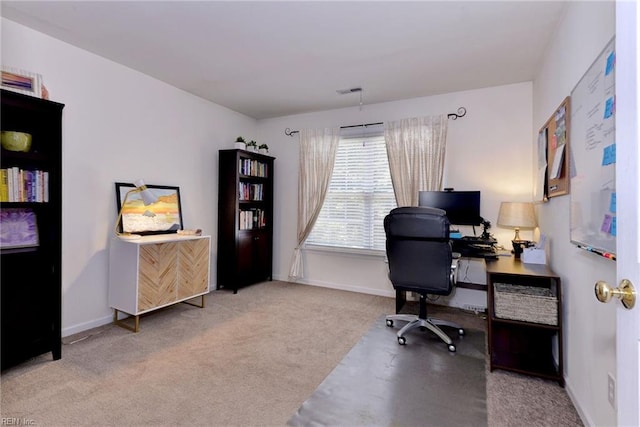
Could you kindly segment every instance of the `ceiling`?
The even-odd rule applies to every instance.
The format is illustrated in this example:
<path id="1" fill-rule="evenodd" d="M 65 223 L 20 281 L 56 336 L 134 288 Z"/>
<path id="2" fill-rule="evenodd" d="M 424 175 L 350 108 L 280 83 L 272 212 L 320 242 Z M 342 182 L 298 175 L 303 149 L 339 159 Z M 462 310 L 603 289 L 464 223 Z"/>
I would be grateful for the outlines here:
<path id="1" fill-rule="evenodd" d="M 6 18 L 136 70 L 206 99 L 257 119 L 352 106 L 360 104 L 360 93 L 338 94 L 338 90 L 360 87 L 364 105 L 533 80 L 546 48 L 567 3 L 558 1 L 352 1 L 282 1 L 198 1 L 102 1 L 1 1 L 1 15 Z"/>

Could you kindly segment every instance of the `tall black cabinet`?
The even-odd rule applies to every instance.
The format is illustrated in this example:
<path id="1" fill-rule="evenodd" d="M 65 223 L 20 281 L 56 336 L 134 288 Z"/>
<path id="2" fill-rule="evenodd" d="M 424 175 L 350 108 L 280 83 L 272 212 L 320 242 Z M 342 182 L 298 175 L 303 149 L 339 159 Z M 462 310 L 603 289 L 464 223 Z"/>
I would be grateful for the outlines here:
<path id="1" fill-rule="evenodd" d="M 32 147 L 27 153 L 2 149 L 0 160 L 1 177 L 0 208 L 0 226 L 3 241 L 0 246 L 1 266 L 1 366 L 2 370 L 38 355 L 51 352 L 54 360 L 61 359 L 61 253 L 62 199 L 61 189 L 62 141 L 62 104 L 9 91 L 1 90 L 1 126 L 3 131 L 17 131 L 32 134 Z M 11 188 L 16 189 L 12 197 L 8 196 L 8 173 L 12 173 Z"/>
<path id="2" fill-rule="evenodd" d="M 217 287 L 233 290 L 235 294 L 240 287 L 272 279 L 273 204 L 274 157 L 240 149 L 219 150 L 218 242 L 217 265 Z"/>

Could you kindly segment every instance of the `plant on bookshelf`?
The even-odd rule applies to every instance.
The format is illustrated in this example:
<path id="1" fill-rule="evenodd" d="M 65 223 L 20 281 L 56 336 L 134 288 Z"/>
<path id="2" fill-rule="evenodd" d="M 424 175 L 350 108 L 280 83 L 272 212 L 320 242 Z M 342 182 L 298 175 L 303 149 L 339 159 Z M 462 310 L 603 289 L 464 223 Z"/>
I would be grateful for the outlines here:
<path id="1" fill-rule="evenodd" d="M 251 140 L 248 144 L 247 142 L 247 149 L 251 151 L 256 151 L 258 150 L 258 146 L 256 141 L 255 140 Z"/>
<path id="2" fill-rule="evenodd" d="M 238 136 L 236 139 L 234 146 L 237 149 L 246 149 L 246 144 L 245 140 L 242 136 Z"/>

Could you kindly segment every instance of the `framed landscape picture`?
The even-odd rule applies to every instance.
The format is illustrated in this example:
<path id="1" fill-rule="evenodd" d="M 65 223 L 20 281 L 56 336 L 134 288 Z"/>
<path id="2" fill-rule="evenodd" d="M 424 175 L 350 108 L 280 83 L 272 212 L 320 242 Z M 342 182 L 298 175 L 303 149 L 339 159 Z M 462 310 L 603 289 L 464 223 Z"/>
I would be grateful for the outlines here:
<path id="1" fill-rule="evenodd" d="M 135 184 L 115 182 L 117 209 L 119 213 L 122 208 L 122 218 L 119 225 L 119 232 L 128 232 L 142 235 L 175 233 L 183 228 L 180 195 L 179 187 L 146 184 L 146 187 L 153 192 L 158 200 L 154 203 L 145 206 L 139 192 L 129 192 L 136 189 Z"/>

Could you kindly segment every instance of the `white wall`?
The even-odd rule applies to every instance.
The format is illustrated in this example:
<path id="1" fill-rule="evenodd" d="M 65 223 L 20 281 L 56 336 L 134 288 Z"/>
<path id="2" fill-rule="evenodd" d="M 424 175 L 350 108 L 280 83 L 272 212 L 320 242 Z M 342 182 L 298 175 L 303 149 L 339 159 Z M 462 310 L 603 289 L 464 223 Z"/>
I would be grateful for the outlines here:
<path id="1" fill-rule="evenodd" d="M 272 154 L 277 157 L 275 182 L 276 208 L 274 255 L 274 277 L 287 280 L 291 258 L 296 242 L 298 136 L 290 137 L 284 135 L 285 128 L 295 129 L 329 127 L 395 120 L 403 118 L 454 112 L 463 105 L 468 111 L 465 117 L 449 121 L 444 186 L 462 190 L 481 190 L 481 215 L 493 224 L 491 231 L 502 245 L 509 246 L 514 231 L 495 227 L 500 202 L 505 200 L 530 201 L 532 196 L 531 127 L 532 84 L 528 82 L 510 85 L 365 106 L 360 110 L 354 97 L 354 107 L 264 120 L 258 123 L 259 139 L 270 144 Z M 387 278 L 387 268 L 382 257 L 376 257 L 304 250 L 305 274 L 303 282 L 330 287 L 393 296 L 394 292 Z M 461 231 L 465 234 L 473 233 L 470 227 Z M 523 232 L 523 238 L 532 237 L 530 232 Z M 469 302 L 477 306 L 476 296 Z M 481 226 L 475 233 L 481 233 Z"/>
<path id="2" fill-rule="evenodd" d="M 563 279 L 563 315 L 565 338 L 565 370 L 566 386 L 587 425 L 615 425 L 616 412 L 607 401 L 607 373 L 616 374 L 615 357 L 615 307 L 611 304 L 605 305 L 596 301 L 593 290 L 596 280 L 605 280 L 609 283 L 616 283 L 616 271 L 615 262 L 578 249 L 570 243 L 569 218 L 570 196 L 554 197 L 547 203 L 539 206 L 538 210 L 541 230 L 552 236 L 550 252 L 551 267 Z M 566 13 L 549 47 L 542 66 L 535 79 L 533 87 L 533 114 L 534 134 L 542 126 L 573 88 L 615 33 L 615 2 L 569 2 Z M 571 143 L 577 143 L 579 136 L 573 134 Z"/>
<path id="3" fill-rule="evenodd" d="M 232 148 L 236 135 L 255 138 L 255 120 L 189 94 L 147 76 L 2 18 L 2 64 L 42 74 L 52 100 L 65 104 L 63 112 L 63 206 L 62 273 L 63 299 L 62 316 L 63 336 L 111 321 L 112 313 L 108 304 L 108 249 L 116 216 L 114 181 L 131 182 L 141 177 L 149 184 L 180 186 L 184 227 L 203 229 L 204 233 L 213 235 L 212 283 L 215 283 L 215 236 L 217 232 L 217 149 Z"/>

